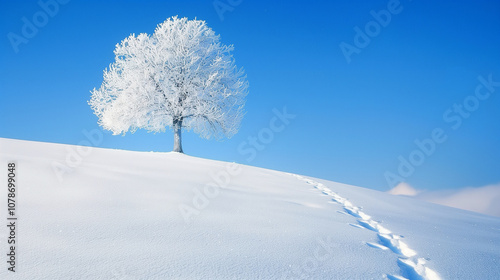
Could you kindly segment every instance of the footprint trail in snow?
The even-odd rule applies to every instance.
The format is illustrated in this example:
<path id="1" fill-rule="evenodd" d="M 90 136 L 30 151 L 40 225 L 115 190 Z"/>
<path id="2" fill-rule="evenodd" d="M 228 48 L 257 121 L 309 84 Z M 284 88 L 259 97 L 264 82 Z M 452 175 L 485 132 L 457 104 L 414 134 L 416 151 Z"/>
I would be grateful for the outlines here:
<path id="1" fill-rule="evenodd" d="M 290 174 L 293 176 L 311 185 L 326 195 L 332 198 L 333 201 L 341 205 L 345 212 L 341 211 L 336 212 L 349 215 L 357 219 L 357 224 L 348 224 L 354 227 L 370 230 L 377 234 L 380 243 L 366 242 L 367 246 L 383 250 L 390 250 L 398 255 L 397 264 L 401 269 L 403 276 L 391 275 L 386 275 L 388 279 L 413 280 L 441 280 L 438 274 L 431 269 L 425 266 L 427 260 L 417 257 L 417 252 L 410 248 L 406 243 L 402 241 L 402 236 L 393 233 L 388 229 L 382 226 L 379 222 L 375 221 L 360 208 L 351 203 L 349 200 L 339 195 L 320 183 L 296 174 Z"/>

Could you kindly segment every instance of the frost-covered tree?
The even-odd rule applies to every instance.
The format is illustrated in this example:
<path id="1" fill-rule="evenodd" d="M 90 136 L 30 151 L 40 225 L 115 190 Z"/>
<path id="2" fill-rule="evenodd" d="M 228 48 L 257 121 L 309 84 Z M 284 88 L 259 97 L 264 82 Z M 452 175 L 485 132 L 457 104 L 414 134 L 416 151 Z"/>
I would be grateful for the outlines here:
<path id="1" fill-rule="evenodd" d="M 112 131 L 114 135 L 124 134 L 129 131 L 133 133 L 138 129 L 145 129 L 150 132 L 163 132 L 167 126 L 172 128 L 174 133 L 174 152 L 182 152 L 181 135 L 182 128 L 188 130 L 192 129 L 201 136 L 208 139 L 212 137 L 219 139 L 223 137 L 230 137 L 236 133 L 243 115 L 243 108 L 248 88 L 248 84 L 243 68 L 237 68 L 232 54 L 233 46 L 222 44 L 218 35 L 201 20 L 189 20 L 185 18 L 172 17 L 159 24 L 152 35 L 142 33 L 137 36 L 133 34 L 115 46 L 115 62 L 104 71 L 104 81 L 99 89 L 94 89 L 89 104 L 99 119 L 99 123 L 104 129 Z"/>

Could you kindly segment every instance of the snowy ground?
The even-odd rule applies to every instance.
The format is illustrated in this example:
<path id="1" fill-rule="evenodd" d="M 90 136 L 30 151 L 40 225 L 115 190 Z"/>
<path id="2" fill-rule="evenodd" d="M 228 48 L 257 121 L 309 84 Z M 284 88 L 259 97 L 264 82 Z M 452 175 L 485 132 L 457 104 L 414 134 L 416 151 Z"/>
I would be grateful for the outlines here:
<path id="1" fill-rule="evenodd" d="M 81 147 L 4 139 L 0 139 L 1 182 L 0 217 L 7 225 L 7 162 L 16 161 L 17 169 L 16 273 L 7 270 L 8 228 L 0 230 L 0 254 L 4 256 L 0 270 L 0 279 L 406 279 L 497 279 L 500 274 L 500 218 L 492 217 L 348 185 L 269 170 L 204 159 L 173 153 L 146 153 Z"/>

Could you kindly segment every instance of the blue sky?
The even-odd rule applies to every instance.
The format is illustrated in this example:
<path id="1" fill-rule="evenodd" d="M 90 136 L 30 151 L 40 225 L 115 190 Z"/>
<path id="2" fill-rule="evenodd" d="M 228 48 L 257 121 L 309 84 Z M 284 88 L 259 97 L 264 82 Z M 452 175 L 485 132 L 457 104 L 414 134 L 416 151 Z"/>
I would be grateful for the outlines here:
<path id="1" fill-rule="evenodd" d="M 37 1 L 3 0 L 0 5 L 1 36 L 0 45 L 0 137 L 70 144 L 77 144 L 86 139 L 82 131 L 97 129 L 97 119 L 87 104 L 91 90 L 102 83 L 102 71 L 114 60 L 113 47 L 131 33 L 152 33 L 156 25 L 171 16 L 204 19 L 226 44 L 234 44 L 237 65 L 245 68 L 250 85 L 246 108 L 247 112 L 238 134 L 226 141 L 204 140 L 192 132 L 183 133 L 183 149 L 189 155 L 246 164 L 302 174 L 380 190 L 390 189 L 385 176 L 390 172 L 418 189 L 437 190 L 500 183 L 500 86 L 490 86 L 490 91 L 478 80 L 479 76 L 500 82 L 500 3 L 495 1 L 302 1 L 78 1 L 41 0 L 41 3 L 57 3 L 58 9 L 49 15 Z M 144 151 L 171 151 L 173 143 L 172 131 L 156 134 L 141 131 L 121 137 L 105 132 L 99 147 Z M 281 111 L 284 107 L 294 118 L 258 150 L 249 144 L 249 138 L 269 131 L 274 109 Z M 440 141 L 430 152 L 422 151 L 413 141 L 431 138 L 436 129 L 441 131 Z M 342 42 L 358 49 L 347 60 L 340 46 Z M 401 158 L 413 167 L 412 172 L 400 172 Z M 26 30 L 26 21 L 39 24 L 38 31 Z M 229 5 L 229 10 L 218 12 L 213 3 Z M 12 44 L 12 34 L 24 38 L 22 43 Z M 377 22 L 371 13 L 390 15 Z M 238 150 L 255 150 L 254 159 Z M 475 96 L 477 86 L 482 98 Z M 357 34 L 356 27 L 365 35 Z"/>

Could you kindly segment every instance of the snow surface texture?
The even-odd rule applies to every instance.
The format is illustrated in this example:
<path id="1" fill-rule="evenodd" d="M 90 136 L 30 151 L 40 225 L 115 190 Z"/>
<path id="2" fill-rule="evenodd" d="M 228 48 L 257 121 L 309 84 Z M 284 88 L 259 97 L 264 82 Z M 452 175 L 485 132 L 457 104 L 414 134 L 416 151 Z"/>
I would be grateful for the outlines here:
<path id="1" fill-rule="evenodd" d="M 6 256 L 0 267 L 0 279 L 497 279 L 500 274 L 500 218 L 493 217 L 339 183 L 264 169 L 198 158 L 176 153 L 153 153 L 124 151 L 4 139 L 0 138 L 0 161 L 5 170 L 0 172 L 0 182 L 6 182 L 7 162 L 15 160 L 18 166 L 18 235 L 16 273 L 7 272 Z M 0 195 L 0 218 L 7 222 L 6 190 L 6 185 Z M 0 254 L 7 254 L 7 228 L 0 229 Z"/>

